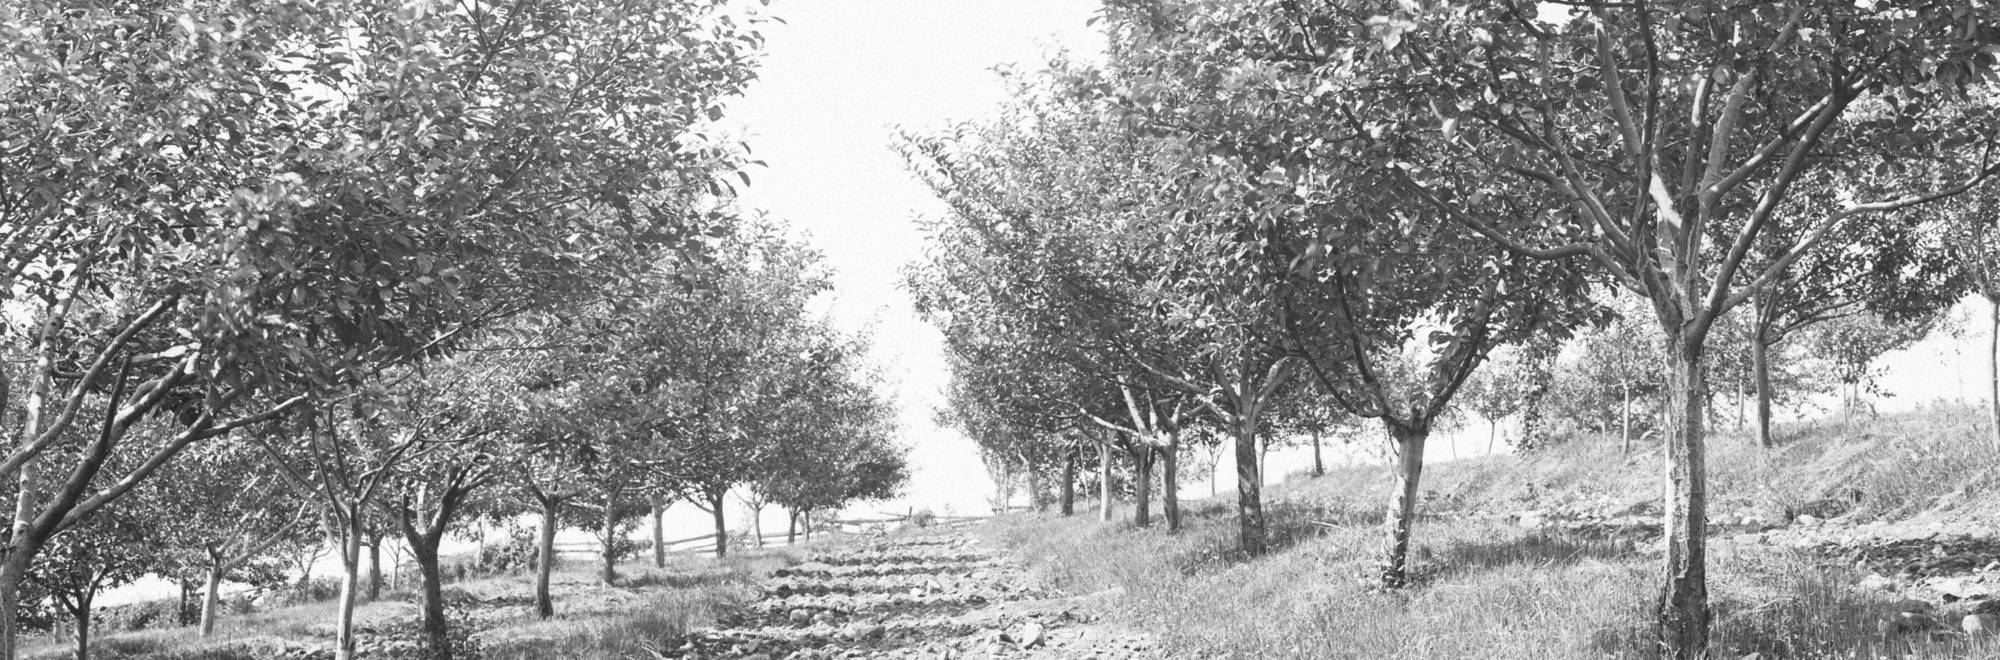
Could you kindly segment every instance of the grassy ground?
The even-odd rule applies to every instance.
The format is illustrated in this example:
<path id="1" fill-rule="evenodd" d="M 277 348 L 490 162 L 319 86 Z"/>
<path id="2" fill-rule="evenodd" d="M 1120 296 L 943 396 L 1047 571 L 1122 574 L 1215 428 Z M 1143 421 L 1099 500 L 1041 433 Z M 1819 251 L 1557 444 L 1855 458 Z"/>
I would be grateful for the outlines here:
<path id="1" fill-rule="evenodd" d="M 755 581 L 775 569 L 796 563 L 796 548 L 746 552 L 720 561 L 706 557 L 672 557 L 664 570 L 636 562 L 620 566 L 621 585 L 609 588 L 597 582 L 598 564 L 575 560 L 559 564 L 552 581 L 557 617 L 539 621 L 530 614 L 531 575 L 479 579 L 446 585 L 447 602 L 459 603 L 452 614 L 480 631 L 473 636 L 488 660 L 563 658 L 606 660 L 655 657 L 647 652 L 756 598 Z M 315 648 L 331 648 L 336 605 L 327 601 L 219 619 L 215 637 L 203 640 L 192 627 L 124 632 L 100 631 L 93 637 L 93 659 L 226 660 L 316 656 Z M 386 592 L 381 600 L 361 605 L 356 612 L 364 657 L 395 657 L 406 654 L 415 636 L 414 623 L 419 613 L 413 593 Z M 72 640 L 44 636 L 27 640 L 21 656 L 31 660 L 51 660 L 73 657 Z"/>
<path id="2" fill-rule="evenodd" d="M 1656 543 L 1522 527 L 1511 522 L 1470 516 L 1476 512 L 1657 505 L 1661 459 L 1656 449 L 1623 455 L 1611 439 L 1582 440 L 1529 457 L 1499 457 L 1432 466 L 1425 474 L 1425 517 L 1417 526 L 1414 587 L 1384 592 L 1370 579 L 1384 549 L 1381 523 L 1388 490 L 1386 471 L 1359 467 L 1292 481 L 1267 493 L 1278 550 L 1248 562 L 1234 553 L 1234 496 L 1192 504 L 1183 533 L 1133 529 L 1126 523 L 1101 524 L 1088 514 L 1068 519 L 1015 515 L 988 526 L 986 533 L 1030 559 L 1050 585 L 1079 593 L 1105 592 L 1128 623 L 1161 633 L 1169 648 L 1188 657 L 1271 658 L 1617 658 L 1650 656 L 1646 625 L 1658 561 Z M 1936 409 L 1855 424 L 1784 429 L 1781 448 L 1763 450 L 1731 432 L 1711 440 L 1712 514 L 1782 520 L 1787 508 L 1828 497 L 1862 497 L 1856 517 L 1895 520 L 1917 517 L 1975 517 L 1993 509 L 1995 456 L 1973 409 Z M 1761 658 L 2000 657 L 2000 650 L 1953 639 L 1884 642 L 1877 629 L 1897 595 L 1857 589 L 1857 572 L 1782 548 L 1712 544 L 1710 572 L 1717 657 L 1735 659 L 1759 652 Z"/>

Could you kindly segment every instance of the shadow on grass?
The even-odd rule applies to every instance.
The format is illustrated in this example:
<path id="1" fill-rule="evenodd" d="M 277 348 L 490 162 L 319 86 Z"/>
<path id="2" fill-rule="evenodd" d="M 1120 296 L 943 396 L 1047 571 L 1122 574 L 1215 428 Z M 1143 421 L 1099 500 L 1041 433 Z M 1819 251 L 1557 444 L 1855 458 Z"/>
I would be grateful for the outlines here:
<path id="1" fill-rule="evenodd" d="M 1547 533 L 1536 532 L 1512 538 L 1464 540 L 1450 540 L 1441 549 L 1432 551 L 1431 558 L 1416 565 L 1411 577 L 1413 586 L 1426 586 L 1443 579 L 1461 578 L 1506 567 L 1553 568 L 1574 565 L 1586 560 L 1615 561 L 1630 559 L 1638 553 L 1638 544 L 1630 538 L 1581 536 L 1564 533 Z"/>

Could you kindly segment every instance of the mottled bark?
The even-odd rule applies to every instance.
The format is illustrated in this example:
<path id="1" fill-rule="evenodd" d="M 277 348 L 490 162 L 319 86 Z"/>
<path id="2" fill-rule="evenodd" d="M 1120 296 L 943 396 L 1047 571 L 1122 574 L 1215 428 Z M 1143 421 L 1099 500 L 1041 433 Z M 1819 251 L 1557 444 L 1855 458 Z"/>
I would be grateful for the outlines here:
<path id="1" fill-rule="evenodd" d="M 1060 496 L 1060 516 L 1067 517 L 1074 515 L 1076 471 L 1077 463 L 1077 448 L 1072 447 L 1064 453 L 1064 458 Z"/>
<path id="2" fill-rule="evenodd" d="M 1386 523 L 1388 540 L 1385 560 L 1381 574 L 1381 584 L 1388 588 L 1401 588 L 1407 584 L 1407 558 L 1413 530 L 1416 506 L 1424 460 L 1424 453 L 1429 431 L 1428 427 L 1384 421 L 1394 441 L 1395 463 L 1394 481 Z"/>
<path id="3" fill-rule="evenodd" d="M 1239 418 L 1233 430 L 1238 484 L 1239 549 L 1250 556 L 1260 555 L 1266 551 L 1268 545 L 1266 516 L 1262 506 L 1261 497 L 1262 476 L 1258 458 L 1258 447 L 1254 421 Z"/>
<path id="4" fill-rule="evenodd" d="M 1665 519 L 1663 570 L 1665 578 L 1658 605 L 1659 639 L 1662 648 L 1675 660 L 1693 660 L 1706 654 L 1710 622 L 1705 573 L 1706 502 L 1706 478 L 1703 404 L 1707 388 L 1701 341 L 1674 332 L 1669 339 L 1669 412 L 1665 454 L 1668 485 Z"/>

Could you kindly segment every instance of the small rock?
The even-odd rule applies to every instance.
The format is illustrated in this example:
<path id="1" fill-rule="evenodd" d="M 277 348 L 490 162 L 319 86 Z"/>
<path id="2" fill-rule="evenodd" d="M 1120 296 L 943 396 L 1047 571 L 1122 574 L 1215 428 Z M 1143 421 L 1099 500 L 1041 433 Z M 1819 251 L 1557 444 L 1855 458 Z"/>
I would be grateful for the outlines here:
<path id="1" fill-rule="evenodd" d="M 799 625 L 805 625 L 810 623 L 813 618 L 813 613 L 804 609 L 792 609 L 787 618 L 791 623 Z"/>
<path id="2" fill-rule="evenodd" d="M 1024 649 L 1034 648 L 1043 644 L 1046 640 L 1044 628 L 1038 623 L 1030 622 L 1024 626 L 1016 637 L 1019 646 Z"/>
<path id="3" fill-rule="evenodd" d="M 1961 622 L 1961 628 L 1968 636 L 1985 636 L 2000 633 L 2000 615 L 1990 614 L 1969 614 Z"/>
<path id="4" fill-rule="evenodd" d="M 1794 520 L 1795 524 L 1808 527 L 1820 525 L 1824 519 L 1808 514 L 1800 514 Z"/>

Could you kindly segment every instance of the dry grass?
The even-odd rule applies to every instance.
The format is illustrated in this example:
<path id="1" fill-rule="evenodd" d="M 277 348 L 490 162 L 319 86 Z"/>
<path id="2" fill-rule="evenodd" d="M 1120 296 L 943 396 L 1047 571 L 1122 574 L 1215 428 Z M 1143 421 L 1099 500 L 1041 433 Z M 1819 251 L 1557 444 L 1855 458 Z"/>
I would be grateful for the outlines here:
<path id="1" fill-rule="evenodd" d="M 636 563 L 620 566 L 620 587 L 596 585 L 597 565 L 589 562 L 565 562 L 555 575 L 557 617 L 546 621 L 533 620 L 525 604 L 532 577 L 525 575 L 485 578 L 447 586 L 448 602 L 452 593 L 510 603 L 497 611 L 483 612 L 485 629 L 477 636 L 488 660 L 571 658 L 582 660 L 617 660 L 656 657 L 646 651 L 677 643 L 689 629 L 712 623 L 715 618 L 756 597 L 754 582 L 774 569 L 796 563 L 795 549 L 777 549 L 716 560 L 705 557 L 675 557 L 664 570 Z M 101 631 L 92 640 L 93 659 L 228 660 L 275 657 L 283 647 L 304 644 L 331 645 L 336 609 L 334 603 L 317 603 L 221 618 L 214 638 L 202 639 L 192 627 L 121 632 Z M 415 597 L 402 593 L 385 593 L 382 600 L 361 605 L 357 611 L 357 628 L 403 626 L 417 617 Z M 28 639 L 21 656 L 28 660 L 53 660 L 72 657 L 72 640 L 45 637 Z"/>
<path id="2" fill-rule="evenodd" d="M 1584 441 L 1529 457 L 1502 457 L 1434 466 L 1426 472 L 1426 509 L 1439 515 L 1420 520 L 1413 554 L 1414 586 L 1393 592 L 1374 588 L 1371 578 L 1383 550 L 1380 520 L 1389 482 L 1380 469 L 1354 468 L 1272 489 L 1269 506 L 1280 550 L 1246 562 L 1234 553 L 1233 497 L 1190 504 L 1187 528 L 1176 535 L 1077 518 L 1006 517 L 987 527 L 987 535 L 1030 559 L 1048 585 L 1077 593 L 1105 592 L 1129 624 L 1160 633 L 1169 649 L 1191 658 L 1476 658 L 1540 660 L 1652 657 L 1647 625 L 1658 563 L 1655 545 L 1523 528 L 1502 522 L 1450 515 L 1470 510 L 1507 511 L 1657 501 L 1657 451 L 1621 455 L 1612 441 Z M 1890 518 L 1982 507 L 1996 465 L 1970 410 L 1948 408 L 1880 420 L 1852 428 L 1789 429 L 1785 445 L 1773 450 L 1756 449 L 1744 437 L 1725 434 L 1712 442 L 1713 512 L 1753 509 L 1772 513 L 1857 486 L 1864 491 L 1860 515 Z M 1770 546 L 1741 550 L 1718 544 L 1711 551 L 1710 585 L 1715 615 L 1715 658 L 1813 658 L 2000 658 L 2000 647 L 1974 647 L 1959 639 L 1883 642 L 1876 625 L 1890 615 L 1892 594 L 1858 591 L 1855 570 Z"/>

